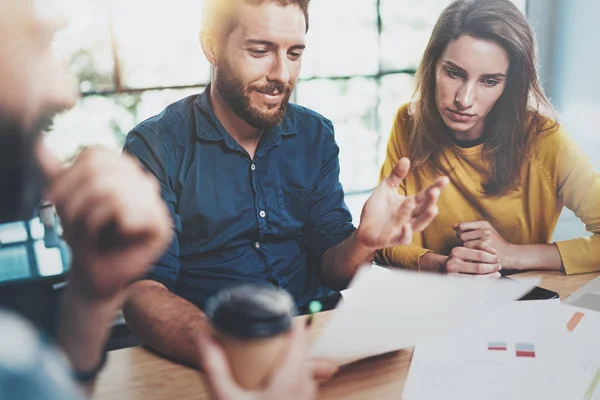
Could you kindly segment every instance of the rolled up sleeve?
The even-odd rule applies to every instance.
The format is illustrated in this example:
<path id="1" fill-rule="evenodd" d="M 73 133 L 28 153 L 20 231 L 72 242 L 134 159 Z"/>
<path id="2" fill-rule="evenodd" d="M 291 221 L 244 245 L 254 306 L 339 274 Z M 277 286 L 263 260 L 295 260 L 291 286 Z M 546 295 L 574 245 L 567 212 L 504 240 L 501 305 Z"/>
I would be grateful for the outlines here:
<path id="1" fill-rule="evenodd" d="M 321 171 L 317 182 L 311 191 L 310 208 L 310 222 L 305 229 L 307 249 L 312 262 L 320 265 L 324 252 L 337 245 L 352 235 L 355 229 L 352 223 L 352 216 L 344 201 L 344 191 L 339 179 L 340 170 L 339 159 L 339 149 L 335 141 L 333 127 L 330 122 L 323 125 L 323 131 L 324 139 L 322 148 Z"/>
<path id="2" fill-rule="evenodd" d="M 179 257 L 179 242 L 182 230 L 180 217 L 177 210 L 177 196 L 174 189 L 175 185 L 173 177 L 176 169 L 175 163 L 166 146 L 152 129 L 144 125 L 140 125 L 128 134 L 123 151 L 137 158 L 144 169 L 156 177 L 160 185 L 162 197 L 168 207 L 173 220 L 174 238 L 170 246 L 163 255 L 153 266 L 143 279 L 149 279 L 157 281 L 166 286 L 169 290 L 173 291 L 178 277 L 180 268 Z"/>

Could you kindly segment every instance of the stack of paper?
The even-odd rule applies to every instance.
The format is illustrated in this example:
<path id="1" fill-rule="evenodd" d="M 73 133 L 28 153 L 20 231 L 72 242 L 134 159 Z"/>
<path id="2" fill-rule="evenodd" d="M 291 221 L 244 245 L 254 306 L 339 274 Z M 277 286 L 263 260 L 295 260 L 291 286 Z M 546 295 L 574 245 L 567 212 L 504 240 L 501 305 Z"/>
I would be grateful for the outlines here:
<path id="1" fill-rule="evenodd" d="M 526 301 L 507 304 L 496 312 L 466 328 L 456 329 L 448 335 L 417 346 L 414 353 L 403 397 L 406 400 L 435 399 L 547 399 L 600 399 L 600 313 L 588 310 L 562 305 L 557 301 Z"/>
<path id="2" fill-rule="evenodd" d="M 536 284 L 538 280 L 522 281 L 477 279 L 468 277 L 454 277 L 400 270 L 384 273 L 370 267 L 365 267 L 359 271 L 352 284 L 350 295 L 344 298 L 331 318 L 323 333 L 316 342 L 312 352 L 313 356 L 332 360 L 342 364 L 412 346 L 429 337 L 443 334 L 453 327 L 463 325 L 483 316 L 502 305 L 525 294 Z"/>

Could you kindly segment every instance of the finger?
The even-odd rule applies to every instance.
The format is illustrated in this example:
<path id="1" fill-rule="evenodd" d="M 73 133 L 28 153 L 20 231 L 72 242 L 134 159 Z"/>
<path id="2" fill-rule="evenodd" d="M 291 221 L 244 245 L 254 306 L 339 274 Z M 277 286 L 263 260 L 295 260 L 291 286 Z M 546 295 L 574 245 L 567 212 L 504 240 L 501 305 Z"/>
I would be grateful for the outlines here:
<path id="1" fill-rule="evenodd" d="M 432 205 L 427 209 L 419 215 L 413 218 L 412 224 L 412 228 L 414 232 L 420 232 L 424 230 L 433 220 L 439 213 L 438 206 Z"/>
<path id="2" fill-rule="evenodd" d="M 51 184 L 60 176 L 64 169 L 63 165 L 60 161 L 47 147 L 42 139 L 37 142 L 36 148 L 36 153 L 35 153 L 37 161 L 46 180 Z"/>
<path id="3" fill-rule="evenodd" d="M 465 232 L 461 232 L 458 237 L 464 243 L 470 241 L 478 240 L 484 238 L 485 234 L 485 230 L 483 229 L 476 229 L 478 230 L 474 230 Z"/>
<path id="4" fill-rule="evenodd" d="M 416 221 L 413 225 L 413 229 L 418 232 L 424 229 L 438 213 L 438 209 L 433 207 L 439 199 L 442 189 L 449 183 L 449 179 L 446 177 L 440 177 L 431 185 L 425 190 L 420 192 L 416 197 L 416 201 L 417 207 L 413 214 L 414 219 L 422 215 L 421 219 Z"/>
<path id="5" fill-rule="evenodd" d="M 49 187 L 50 200 L 54 202 L 59 210 L 65 202 L 66 204 L 74 194 L 86 188 L 88 183 L 93 180 L 93 171 L 80 164 L 75 163 L 71 166 L 64 169 L 62 173 L 54 179 Z"/>
<path id="6" fill-rule="evenodd" d="M 416 205 L 415 213 L 420 213 L 432 205 L 437 203 L 441 192 L 439 188 L 434 188 L 429 190 L 421 192 L 415 197 Z"/>
<path id="7" fill-rule="evenodd" d="M 291 342 L 288 354 L 280 370 L 283 371 L 288 371 L 288 373 L 295 374 L 302 369 L 308 367 L 308 364 L 306 356 L 307 341 L 306 336 L 306 325 L 299 320 L 293 322 L 291 330 L 291 336 L 290 338 Z"/>
<path id="8" fill-rule="evenodd" d="M 459 225 L 457 224 L 453 224 L 452 228 L 455 232 L 456 231 L 459 229 Z"/>
<path id="9" fill-rule="evenodd" d="M 313 375 L 307 355 L 307 349 L 306 328 L 303 320 L 298 320 L 293 322 L 290 337 L 291 342 L 290 347 L 281 367 L 273 378 L 270 387 L 275 389 L 277 396 L 276 398 L 281 398 L 280 388 L 288 388 L 290 390 L 298 391 L 297 397 L 302 398 L 316 398 L 317 385 L 314 379 Z"/>
<path id="10" fill-rule="evenodd" d="M 485 240 L 477 240 L 465 242 L 463 246 L 470 249 L 475 249 L 485 251 L 492 254 L 497 255 L 498 253 L 496 249 L 492 247 L 488 240 L 483 239 Z"/>
<path id="11" fill-rule="evenodd" d="M 402 181 L 406 176 L 410 168 L 410 161 L 406 158 L 402 158 L 397 162 L 392 171 L 385 179 L 385 183 L 393 189 L 397 191 Z"/>
<path id="12" fill-rule="evenodd" d="M 467 277 L 473 279 L 497 279 L 501 278 L 501 274 L 498 272 L 494 272 L 494 273 L 479 275 L 468 274 L 458 273 L 449 273 L 446 275 L 451 276 Z"/>
<path id="13" fill-rule="evenodd" d="M 464 261 L 473 262 L 485 263 L 490 264 L 495 264 L 499 262 L 498 256 L 485 251 L 463 247 L 457 247 L 452 250 L 450 254 L 451 258 L 456 258 Z"/>
<path id="14" fill-rule="evenodd" d="M 123 163 L 120 156 L 108 150 L 100 148 L 92 148 L 84 150 L 69 168 L 65 168 L 59 178 L 55 180 L 50 192 L 57 202 L 62 201 L 77 191 L 88 186 L 89 183 L 101 176 L 105 178 L 108 176 L 119 177 L 123 180 L 130 170 L 127 168 L 126 163 Z"/>
<path id="15" fill-rule="evenodd" d="M 410 244 L 412 241 L 413 230 L 412 232 L 412 213 L 415 207 L 414 198 L 406 198 L 400 206 L 394 218 L 394 224 L 395 229 L 390 234 L 393 245 L 403 245 Z"/>
<path id="16" fill-rule="evenodd" d="M 418 210 L 424 209 L 430 206 L 432 203 L 436 203 L 438 199 L 441 192 L 441 188 L 437 186 L 431 186 L 426 189 L 419 192 L 415 197 Z"/>
<path id="17" fill-rule="evenodd" d="M 431 189 L 436 188 L 440 190 L 440 191 L 446 187 L 450 182 L 449 178 L 445 176 L 441 176 L 443 177 L 439 177 L 433 182 L 435 183 L 431 184 L 429 188 Z"/>
<path id="18" fill-rule="evenodd" d="M 94 204 L 90 204 L 89 211 L 85 218 L 85 225 L 91 238 L 98 238 L 102 232 L 107 230 L 109 226 L 115 226 L 118 213 L 118 209 L 111 199 L 107 199 L 106 201 L 99 201 Z"/>
<path id="19" fill-rule="evenodd" d="M 500 271 L 502 267 L 498 264 L 479 263 L 467 262 L 460 260 L 456 260 L 447 264 L 447 271 L 450 272 L 464 273 L 468 274 L 479 275 L 491 274 Z"/>
<path id="20" fill-rule="evenodd" d="M 68 226 L 79 222 L 83 222 L 88 214 L 97 207 L 109 202 L 114 195 L 110 192 L 113 190 L 107 182 L 102 180 L 95 180 L 92 178 L 87 180 L 87 184 L 81 187 L 75 188 L 71 191 L 69 196 L 63 197 L 57 205 L 57 209 L 63 223 Z"/>
<path id="21" fill-rule="evenodd" d="M 204 371 L 204 375 L 210 385 L 208 385 L 213 394 L 213 398 L 222 399 L 233 399 L 238 398 L 242 390 L 234 379 L 231 372 L 227 358 L 224 352 L 213 340 L 206 336 L 200 336 L 197 341 L 198 345 L 198 353 L 200 360 L 200 365 Z"/>
<path id="22" fill-rule="evenodd" d="M 488 228 L 490 227 L 490 224 L 486 221 L 476 221 L 472 222 L 464 222 L 459 224 L 458 229 L 461 233 L 473 230 Z"/>
<path id="23" fill-rule="evenodd" d="M 322 382 L 326 381 L 332 378 L 336 374 L 340 367 L 335 363 L 329 360 L 321 359 L 311 359 L 310 362 L 310 366 L 312 371 L 312 375 L 315 380 Z"/>
<path id="24" fill-rule="evenodd" d="M 411 243 L 412 242 L 412 238 L 413 232 L 410 223 L 406 223 L 401 227 L 400 231 L 397 236 L 393 239 L 393 243 L 395 244 L 402 245 L 406 245 Z"/>
<path id="25" fill-rule="evenodd" d="M 93 196 L 87 193 L 79 200 L 76 201 L 80 204 L 75 206 L 62 204 L 57 206 L 57 213 L 61 220 L 61 224 L 64 231 L 64 238 L 68 241 L 69 245 L 77 247 L 83 243 L 94 244 L 98 242 L 98 231 L 91 232 L 89 226 L 89 215 L 99 212 L 98 210 L 107 208 L 108 203 L 99 199 L 94 202 Z"/>
<path id="26" fill-rule="evenodd" d="M 413 213 L 415 209 L 416 205 L 414 197 L 406 197 L 401 203 L 398 207 L 397 211 L 394 215 L 394 220 L 398 227 L 411 220 Z"/>
<path id="27" fill-rule="evenodd" d="M 442 189 L 448 185 L 450 181 L 447 177 L 438 177 L 434 182 L 425 189 L 420 192 L 417 196 L 417 203 L 424 202 L 431 193 L 433 191 L 441 192 Z"/>
<path id="28" fill-rule="evenodd" d="M 417 206 L 413 212 L 412 216 L 413 218 L 413 230 L 420 233 L 437 215 L 439 210 L 436 205 L 440 195 L 440 190 L 437 186 L 425 192 L 421 192 L 417 197 L 421 196 L 421 200 L 416 199 Z"/>

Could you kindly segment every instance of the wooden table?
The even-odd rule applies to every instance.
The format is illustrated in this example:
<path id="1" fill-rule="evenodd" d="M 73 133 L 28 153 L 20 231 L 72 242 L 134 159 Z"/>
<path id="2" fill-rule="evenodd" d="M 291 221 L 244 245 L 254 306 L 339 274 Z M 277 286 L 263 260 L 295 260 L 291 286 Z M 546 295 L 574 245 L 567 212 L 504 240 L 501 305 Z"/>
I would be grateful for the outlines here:
<path id="1" fill-rule="evenodd" d="M 120 400 L 209 399 L 205 386 L 198 371 L 167 360 L 141 347 L 135 347 L 111 352 L 105 369 L 99 377 L 93 398 L 97 400 Z M 344 367 L 333 379 L 322 386 L 320 398 L 327 399 L 397 399 L 401 397 L 412 356 L 413 348 L 400 351 L 360 361 Z M 567 277 L 557 272 L 528 272 L 511 277 L 517 279 L 535 276 L 542 277 L 540 286 L 558 293 L 563 300 L 574 291 L 600 274 L 594 273 Z M 326 323 L 332 312 L 327 312 L 316 315 L 310 334 L 311 341 L 315 339 Z"/>

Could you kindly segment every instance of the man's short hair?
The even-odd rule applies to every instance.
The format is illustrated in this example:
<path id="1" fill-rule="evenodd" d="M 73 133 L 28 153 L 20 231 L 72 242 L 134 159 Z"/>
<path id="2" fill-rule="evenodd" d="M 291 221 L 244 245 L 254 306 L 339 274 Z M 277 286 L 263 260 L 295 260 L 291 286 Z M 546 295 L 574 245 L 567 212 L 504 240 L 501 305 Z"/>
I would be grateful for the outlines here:
<path id="1" fill-rule="evenodd" d="M 309 23 L 308 9 L 310 0 L 204 0 L 202 12 L 202 30 L 209 32 L 220 38 L 224 38 L 234 30 L 233 17 L 235 17 L 236 7 L 243 2 L 252 5 L 259 5 L 267 1 L 276 2 L 283 6 L 295 5 L 300 8 L 305 17 L 306 25 L 306 31 L 308 31 Z"/>

